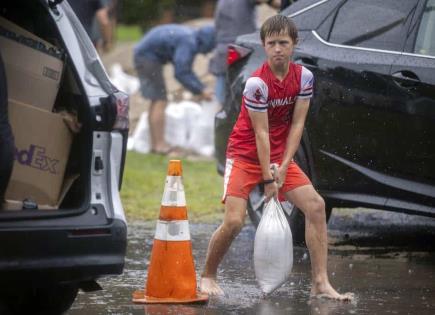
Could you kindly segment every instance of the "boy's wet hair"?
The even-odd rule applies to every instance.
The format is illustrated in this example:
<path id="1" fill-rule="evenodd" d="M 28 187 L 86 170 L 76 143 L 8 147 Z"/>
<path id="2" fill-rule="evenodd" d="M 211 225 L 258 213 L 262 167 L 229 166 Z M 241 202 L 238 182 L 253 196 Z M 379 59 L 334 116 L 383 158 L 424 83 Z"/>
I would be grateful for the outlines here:
<path id="1" fill-rule="evenodd" d="M 286 34 L 291 38 L 294 44 L 296 44 L 298 40 L 298 32 L 296 26 L 292 20 L 292 19 L 283 15 L 276 15 L 269 18 L 265 21 L 261 27 L 260 34 L 261 40 L 264 45 L 266 36 Z"/>

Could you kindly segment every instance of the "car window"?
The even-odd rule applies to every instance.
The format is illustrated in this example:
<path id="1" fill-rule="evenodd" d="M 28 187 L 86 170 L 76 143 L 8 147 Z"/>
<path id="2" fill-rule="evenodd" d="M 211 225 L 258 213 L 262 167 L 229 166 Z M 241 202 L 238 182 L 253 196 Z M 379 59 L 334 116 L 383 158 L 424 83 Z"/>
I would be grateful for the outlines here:
<path id="1" fill-rule="evenodd" d="M 330 0 L 328 1 L 316 1 L 310 5 L 308 5 L 309 3 L 302 7 L 299 5 L 304 1 L 298 1 L 291 5 L 291 10 L 286 10 L 281 13 L 291 17 L 300 31 L 305 30 L 309 30 L 316 29 L 319 25 L 337 5 L 344 0 Z"/>
<path id="2" fill-rule="evenodd" d="M 365 0 L 349 0 L 339 5 L 334 14 L 329 16 L 324 25 L 332 24 L 332 28 L 328 34 L 327 28 L 322 30 L 322 34 L 327 34 L 328 38 L 324 38 L 333 43 L 354 46 L 398 51 L 402 50 L 406 36 L 408 25 L 411 20 L 419 0 L 385 0 L 381 1 Z"/>
<path id="3" fill-rule="evenodd" d="M 417 36 L 414 52 L 419 54 L 435 56 L 435 0 L 427 0 L 425 8 L 422 17 Z"/>
<path id="4" fill-rule="evenodd" d="M 328 13 L 322 21 L 320 25 L 316 30 L 320 36 L 324 39 L 328 41 L 330 40 L 331 30 L 335 20 L 336 20 L 337 14 L 339 10 L 343 5 L 346 1 L 345 0 L 341 0 L 336 7 L 329 11 Z"/>

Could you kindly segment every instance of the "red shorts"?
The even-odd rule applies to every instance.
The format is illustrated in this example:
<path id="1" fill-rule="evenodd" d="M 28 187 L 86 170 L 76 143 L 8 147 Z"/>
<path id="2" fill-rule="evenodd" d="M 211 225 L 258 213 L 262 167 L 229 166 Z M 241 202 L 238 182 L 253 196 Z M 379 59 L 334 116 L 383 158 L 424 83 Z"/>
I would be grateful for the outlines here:
<path id="1" fill-rule="evenodd" d="M 247 200 L 249 195 L 253 188 L 263 180 L 260 164 L 254 164 L 243 161 L 231 159 L 227 159 L 226 164 L 224 178 L 224 192 L 222 202 L 224 203 L 227 196 L 239 197 Z M 308 185 L 312 185 L 310 180 L 293 160 L 288 167 L 286 177 L 282 187 L 278 190 L 281 196 L 285 193 L 301 186 Z"/>

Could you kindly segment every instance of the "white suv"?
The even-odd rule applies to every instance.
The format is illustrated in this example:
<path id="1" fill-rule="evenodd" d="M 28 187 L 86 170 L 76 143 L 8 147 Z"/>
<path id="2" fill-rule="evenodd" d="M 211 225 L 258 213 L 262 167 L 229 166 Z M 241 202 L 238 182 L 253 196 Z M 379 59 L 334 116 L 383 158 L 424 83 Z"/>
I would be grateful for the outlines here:
<path id="1" fill-rule="evenodd" d="M 58 314 L 69 308 L 75 298 L 79 288 L 88 291 L 99 289 L 96 279 L 104 275 L 122 273 L 126 251 L 127 237 L 127 226 L 119 194 L 122 180 L 128 130 L 128 96 L 112 85 L 88 36 L 67 1 L 41 0 L 37 1 L 17 0 L 2 0 L 0 6 L 0 16 L 59 48 L 63 64 L 63 75 L 54 105 L 55 110 L 59 103 L 76 112 L 82 127 L 73 137 L 65 174 L 75 174 L 76 178 L 59 205 L 54 209 L 46 210 L 35 205 L 16 211 L 0 210 L 0 299 L 2 306 L 12 313 L 23 313 Z"/>

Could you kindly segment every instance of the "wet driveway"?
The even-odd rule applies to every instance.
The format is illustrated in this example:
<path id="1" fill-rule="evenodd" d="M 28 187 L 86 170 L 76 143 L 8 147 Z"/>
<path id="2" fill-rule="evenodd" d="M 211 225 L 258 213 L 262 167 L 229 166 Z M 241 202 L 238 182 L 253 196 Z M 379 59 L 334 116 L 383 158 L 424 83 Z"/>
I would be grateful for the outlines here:
<path id="1" fill-rule="evenodd" d="M 344 314 L 435 314 L 435 220 L 426 218 L 363 210 L 351 215 L 349 211 L 334 211 L 338 214 L 332 216 L 328 227 L 330 239 L 329 272 L 333 285 L 341 292 L 353 291 L 357 297 L 355 303 L 345 304 L 329 301 L 308 299 L 310 284 L 310 265 L 307 250 L 295 247 L 295 261 L 291 277 L 287 283 L 267 298 L 262 298 L 261 293 L 256 284 L 252 262 L 254 230 L 253 225 L 247 224 L 233 245 L 222 264 L 218 278 L 227 296 L 211 299 L 207 305 L 199 306 L 174 305 L 170 306 L 160 305 L 144 306 L 131 304 L 131 296 L 132 292 L 143 287 L 154 233 L 154 223 L 131 223 L 129 227 L 129 244 L 124 275 L 103 279 L 99 282 L 105 290 L 93 293 L 80 293 L 68 314 L 72 315 L 81 314 L 226 314 L 315 314 L 323 315 Z M 193 239 L 194 256 L 198 275 L 203 265 L 209 238 L 217 225 L 191 224 L 190 229 Z"/>

